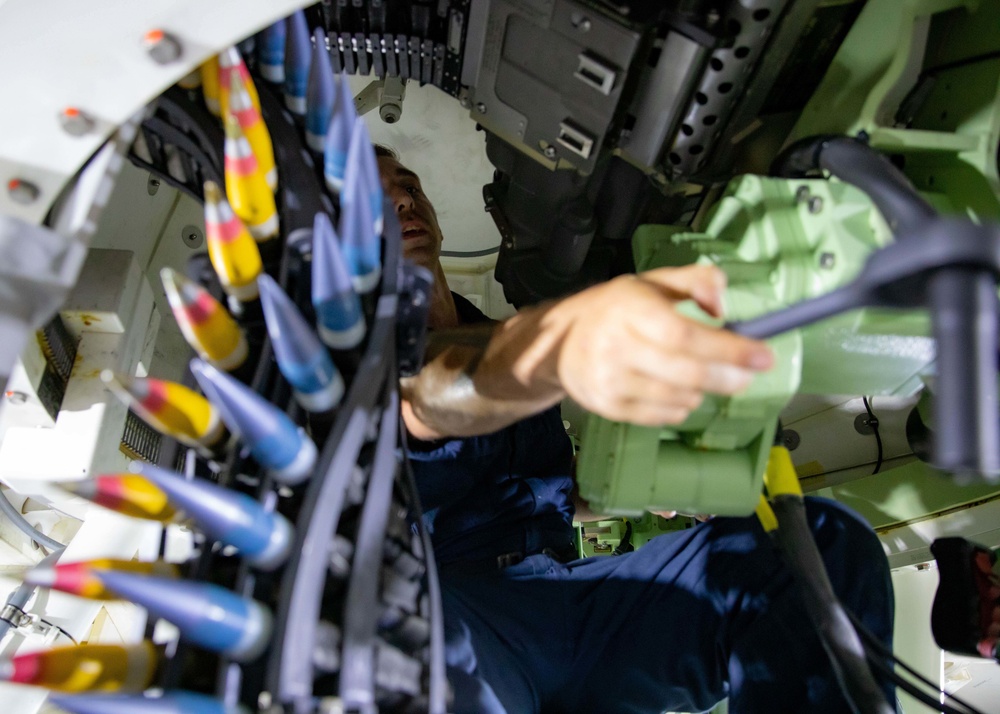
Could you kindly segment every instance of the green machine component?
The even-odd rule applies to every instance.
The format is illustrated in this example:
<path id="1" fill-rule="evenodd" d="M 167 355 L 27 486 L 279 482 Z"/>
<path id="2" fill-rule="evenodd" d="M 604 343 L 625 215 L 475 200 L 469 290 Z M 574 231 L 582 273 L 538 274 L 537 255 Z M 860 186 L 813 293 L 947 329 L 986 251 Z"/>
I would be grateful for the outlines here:
<path id="1" fill-rule="evenodd" d="M 818 135 L 867 136 L 870 145 L 891 157 L 935 209 L 976 219 L 1000 220 L 997 150 L 1000 130 L 1000 3 L 974 0 L 868 0 L 785 142 Z M 578 476 L 581 495 L 602 511 L 636 515 L 647 509 L 746 515 L 753 510 L 761 489 L 763 468 L 780 412 L 795 392 L 815 394 L 913 395 L 933 368 L 934 347 L 925 313 L 866 309 L 843 314 L 770 341 L 779 360 L 773 372 L 756 381 L 746 393 L 730 399 L 708 399 L 682 426 L 666 429 L 644 428 L 588 417 L 581 436 Z M 725 307 L 728 320 L 747 319 L 827 292 L 850 281 L 871 252 L 892 239 L 884 221 L 861 191 L 836 180 L 787 180 L 745 175 L 731 181 L 704 221 L 691 227 L 642 226 L 632 239 L 637 269 L 711 262 L 726 271 L 730 281 Z M 773 157 L 774 147 L 756 154 Z M 746 170 L 765 171 L 763 164 Z"/>
<path id="2" fill-rule="evenodd" d="M 707 398 L 683 425 L 671 428 L 638 427 L 589 416 L 583 433 L 577 474 L 581 495 L 600 509 L 635 516 L 648 509 L 744 516 L 754 511 L 761 490 L 763 473 L 779 415 L 794 394 L 913 394 L 935 356 L 927 319 L 922 313 L 865 309 L 848 313 L 770 340 L 777 361 L 774 369 L 757 377 L 747 391 L 733 398 Z M 730 283 L 724 299 L 727 319 L 748 319 L 829 291 L 852 280 L 872 251 L 892 240 L 887 226 L 862 191 L 838 181 L 770 179 L 747 174 L 731 182 L 710 214 L 703 232 L 668 226 L 642 226 L 632 238 L 637 270 L 701 263 L 715 264 L 726 272 Z M 692 303 L 681 306 L 690 316 L 708 320 Z"/>
<path id="3" fill-rule="evenodd" d="M 608 556 L 643 546 L 653 538 L 661 534 L 684 530 L 693 526 L 693 517 L 678 516 L 670 519 L 648 512 L 636 517 L 609 519 L 584 523 L 577 523 L 576 543 L 578 553 L 581 558 L 604 555 Z M 628 547 L 622 550 L 623 543 Z"/>

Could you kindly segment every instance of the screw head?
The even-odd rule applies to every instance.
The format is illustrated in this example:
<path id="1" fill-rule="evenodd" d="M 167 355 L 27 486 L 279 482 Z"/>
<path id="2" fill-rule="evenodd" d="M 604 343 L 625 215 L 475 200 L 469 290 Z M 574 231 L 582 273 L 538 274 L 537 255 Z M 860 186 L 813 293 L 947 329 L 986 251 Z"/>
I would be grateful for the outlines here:
<path id="1" fill-rule="evenodd" d="M 8 181 L 7 186 L 8 195 L 15 202 L 24 205 L 29 205 L 38 199 L 40 195 L 40 190 L 37 185 L 28 181 L 21 179 L 15 178 Z"/>
<path id="2" fill-rule="evenodd" d="M 478 113 L 483 114 L 487 113 L 487 107 L 484 103 L 480 102 L 476 104 L 476 109 Z"/>
<path id="3" fill-rule="evenodd" d="M 824 252 L 819 257 L 819 267 L 826 270 L 832 269 L 836 263 L 836 257 L 834 253 L 828 252 Z"/>
<path id="4" fill-rule="evenodd" d="M 824 203 L 822 197 L 818 196 L 810 196 L 807 201 L 807 209 L 810 214 L 817 214 L 822 211 Z"/>
<path id="5" fill-rule="evenodd" d="M 556 157 L 556 148 L 550 145 L 544 148 L 543 153 L 547 158 L 552 159 Z"/>
<path id="6" fill-rule="evenodd" d="M 199 249 L 204 243 L 204 236 L 201 229 L 194 225 L 185 225 L 181 232 L 182 240 L 186 246 L 192 249 Z"/>
<path id="7" fill-rule="evenodd" d="M 179 59 L 182 53 L 182 48 L 180 42 L 175 36 L 160 29 L 154 29 L 147 32 L 141 40 L 149 56 L 159 64 L 169 64 Z"/>
<path id="8" fill-rule="evenodd" d="M 58 116 L 60 124 L 67 133 L 73 136 L 81 136 L 93 131 L 95 124 L 94 119 L 76 107 L 66 107 Z"/>

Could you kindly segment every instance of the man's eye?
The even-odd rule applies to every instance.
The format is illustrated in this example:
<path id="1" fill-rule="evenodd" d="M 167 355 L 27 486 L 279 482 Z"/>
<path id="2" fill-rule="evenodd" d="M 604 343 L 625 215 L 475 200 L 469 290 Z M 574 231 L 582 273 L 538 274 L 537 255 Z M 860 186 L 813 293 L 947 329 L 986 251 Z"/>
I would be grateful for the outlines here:
<path id="1" fill-rule="evenodd" d="M 405 188 L 406 192 L 412 195 L 416 194 L 420 192 L 419 188 L 415 186 L 409 186 Z"/>

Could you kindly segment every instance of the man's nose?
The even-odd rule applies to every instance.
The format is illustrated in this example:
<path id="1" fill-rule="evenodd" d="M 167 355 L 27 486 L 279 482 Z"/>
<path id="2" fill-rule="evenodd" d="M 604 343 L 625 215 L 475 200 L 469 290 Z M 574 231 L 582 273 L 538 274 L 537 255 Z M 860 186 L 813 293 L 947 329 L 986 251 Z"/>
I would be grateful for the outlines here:
<path id="1" fill-rule="evenodd" d="M 395 206 L 397 214 L 401 214 L 405 211 L 409 210 L 413 208 L 413 198 L 409 192 L 402 188 L 393 188 L 390 195 Z"/>

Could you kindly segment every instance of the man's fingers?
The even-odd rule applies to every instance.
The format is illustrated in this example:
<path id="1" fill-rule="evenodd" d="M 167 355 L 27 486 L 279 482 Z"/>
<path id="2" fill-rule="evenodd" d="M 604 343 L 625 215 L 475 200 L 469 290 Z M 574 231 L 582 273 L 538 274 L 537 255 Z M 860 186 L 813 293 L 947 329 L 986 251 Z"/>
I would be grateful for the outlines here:
<path id="1" fill-rule="evenodd" d="M 715 266 L 697 265 L 691 265 L 678 268 L 663 268 L 647 271 L 637 275 L 640 279 L 652 284 L 663 290 L 668 297 L 679 300 L 692 298 L 704 310 L 714 317 L 722 317 L 722 300 L 727 284 L 726 274 Z"/>
<path id="2" fill-rule="evenodd" d="M 773 364 L 773 355 L 766 344 L 689 319 L 669 310 L 659 310 L 655 312 L 632 316 L 627 327 L 638 337 L 651 343 L 664 354 L 680 353 L 697 359 L 729 364 L 757 371 L 768 370 Z"/>
<path id="3" fill-rule="evenodd" d="M 698 359 L 682 354 L 663 355 L 662 351 L 651 345 L 641 344 L 633 347 L 628 353 L 629 365 L 639 376 L 647 380 L 650 385 L 640 385 L 639 393 L 649 396 L 652 383 L 661 382 L 699 392 L 708 392 L 721 395 L 733 395 L 745 390 L 753 379 L 755 372 L 749 369 L 712 360 Z"/>

